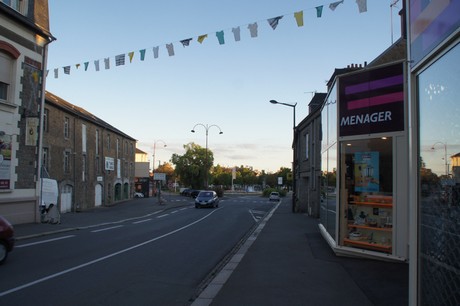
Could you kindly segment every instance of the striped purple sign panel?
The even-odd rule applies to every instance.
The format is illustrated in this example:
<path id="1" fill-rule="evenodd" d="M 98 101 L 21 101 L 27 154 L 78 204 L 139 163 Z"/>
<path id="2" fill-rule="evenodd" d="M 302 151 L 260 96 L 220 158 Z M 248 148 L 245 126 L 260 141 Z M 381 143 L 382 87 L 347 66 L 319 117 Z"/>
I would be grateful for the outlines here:
<path id="1" fill-rule="evenodd" d="M 338 77 L 339 97 L 339 136 L 345 136 L 401 131 L 404 130 L 405 125 L 404 106 L 404 85 L 403 64 L 399 63 L 391 65 L 372 69 L 365 69 L 355 73 Z"/>

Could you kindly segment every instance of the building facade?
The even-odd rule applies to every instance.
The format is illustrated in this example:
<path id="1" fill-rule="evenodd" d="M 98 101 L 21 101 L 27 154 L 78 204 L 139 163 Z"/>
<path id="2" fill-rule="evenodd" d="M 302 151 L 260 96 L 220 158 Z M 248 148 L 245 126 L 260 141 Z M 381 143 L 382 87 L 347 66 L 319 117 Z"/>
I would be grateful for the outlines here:
<path id="1" fill-rule="evenodd" d="M 51 93 L 46 92 L 46 102 L 44 111 L 43 138 L 43 177 L 47 177 L 58 181 L 59 192 L 58 205 L 61 212 L 72 212 L 89 209 L 100 206 L 106 206 L 132 198 L 135 188 L 135 150 L 136 140 L 83 109 L 70 103 Z"/>
<path id="2" fill-rule="evenodd" d="M 40 159 L 40 129 L 44 99 L 44 73 L 46 69 L 47 45 L 54 40 L 49 30 L 48 0 L 32 0 L 12 1 L 0 0 L 0 7 L 0 214 L 6 217 L 12 224 L 34 222 L 39 220 L 38 199 Z"/>
<path id="3" fill-rule="evenodd" d="M 295 211 L 307 213 L 313 217 L 319 218 L 319 210 L 321 198 L 321 181 L 321 159 L 319 158 L 321 145 L 321 107 L 326 96 L 326 93 L 315 93 L 309 104 L 309 115 L 296 126 L 296 139 L 294 147 L 296 159 L 295 166 L 296 164 L 296 194 L 297 198 Z"/>
<path id="4" fill-rule="evenodd" d="M 150 164 L 147 153 L 137 148 L 136 147 L 135 160 L 135 191 L 142 193 L 145 197 L 149 197 L 150 184 L 151 180 L 150 179 L 150 175 L 149 166 Z"/>
<path id="5" fill-rule="evenodd" d="M 409 110 L 411 117 L 411 127 L 410 176 L 415 179 L 410 181 L 411 226 L 410 289 L 410 301 L 412 305 L 458 305 L 460 297 L 460 186 L 458 157 L 460 152 L 460 64 L 460 1 L 429 1 L 413 0 L 407 1 L 408 39 L 408 65 L 410 88 L 410 99 Z"/>

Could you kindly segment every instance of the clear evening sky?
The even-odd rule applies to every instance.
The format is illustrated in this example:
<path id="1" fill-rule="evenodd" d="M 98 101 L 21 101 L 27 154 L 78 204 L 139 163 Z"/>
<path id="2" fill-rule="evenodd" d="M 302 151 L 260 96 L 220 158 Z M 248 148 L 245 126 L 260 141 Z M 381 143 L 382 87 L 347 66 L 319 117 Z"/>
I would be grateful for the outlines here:
<path id="1" fill-rule="evenodd" d="M 296 103 L 296 124 L 308 115 L 308 104 L 314 92 L 326 92 L 326 83 L 335 69 L 371 61 L 400 37 L 400 21 L 398 13 L 402 5 L 400 0 L 392 10 L 389 5 L 395 0 L 367 0 L 367 11 L 360 13 L 357 0 L 344 0 L 332 10 L 328 5 L 338 1 L 276 0 L 194 0 L 145 0 L 131 1 L 85 0 L 73 1 L 49 0 L 51 34 L 58 39 L 49 45 L 47 90 L 76 105 L 84 108 L 137 140 L 137 146 L 152 158 L 154 142 L 157 141 L 155 162 L 167 162 L 173 153 L 184 154 L 183 145 L 193 141 L 205 148 L 206 135 L 204 127 L 196 126 L 196 133 L 189 132 L 197 123 L 220 126 L 223 134 L 215 127 L 209 128 L 209 149 L 213 151 L 216 164 L 224 166 L 251 166 L 255 169 L 273 172 L 282 167 L 291 167 L 293 111 L 291 107 L 269 104 L 271 98 L 286 103 Z M 116 66 L 116 56 L 125 54 L 125 64 Z M 298 12 L 303 12 L 303 26 L 299 26 L 295 17 Z M 257 24 L 257 36 L 252 37 L 248 26 Z M 267 21 L 281 16 L 275 29 Z M 174 56 L 168 55 L 167 45 L 173 45 Z M 237 41 L 233 30 L 239 28 L 241 40 Z M 224 37 L 220 44 L 216 33 L 222 31 Z M 110 69 L 105 68 L 105 58 L 110 60 Z M 197 37 L 208 34 L 200 44 Z M 70 66 L 70 74 L 63 73 L 66 66 Z M 100 67 L 97 72 L 94 63 L 98 59 Z M 154 57 L 154 47 L 158 47 L 158 57 Z M 189 45 L 180 41 L 190 39 Z M 140 56 L 145 48 L 144 61 Z M 322 7 L 321 18 L 318 14 Z"/>

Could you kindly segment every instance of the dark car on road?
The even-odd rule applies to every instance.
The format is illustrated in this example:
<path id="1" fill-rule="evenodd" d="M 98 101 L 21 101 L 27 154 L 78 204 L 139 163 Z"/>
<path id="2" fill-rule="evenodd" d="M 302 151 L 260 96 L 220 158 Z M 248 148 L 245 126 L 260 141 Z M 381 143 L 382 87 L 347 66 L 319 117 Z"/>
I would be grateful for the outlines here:
<path id="1" fill-rule="evenodd" d="M 210 190 L 206 190 L 204 191 L 200 191 L 196 198 L 195 199 L 195 208 L 208 207 L 218 207 L 219 203 L 219 198 L 216 193 L 215 191 Z"/>
<path id="2" fill-rule="evenodd" d="M 199 190 L 193 190 L 190 192 L 190 196 L 193 198 L 196 198 L 199 194 L 201 191 Z"/>
<path id="3" fill-rule="evenodd" d="M 8 257 L 8 253 L 12 251 L 15 243 L 14 232 L 13 227 L 4 217 L 0 216 L 0 264 L 3 264 L 7 258 Z"/>

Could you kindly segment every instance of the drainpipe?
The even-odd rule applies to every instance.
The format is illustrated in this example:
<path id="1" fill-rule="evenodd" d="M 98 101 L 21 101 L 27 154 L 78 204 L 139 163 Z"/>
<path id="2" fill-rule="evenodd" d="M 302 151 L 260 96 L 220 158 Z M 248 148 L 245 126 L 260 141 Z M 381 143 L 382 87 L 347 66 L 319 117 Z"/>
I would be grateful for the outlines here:
<path id="1" fill-rule="evenodd" d="M 45 42 L 43 47 L 42 60 L 42 78 L 41 99 L 40 103 L 39 130 L 38 148 L 37 169 L 37 180 L 36 191 L 39 190 L 36 206 L 34 212 L 34 218 L 35 222 L 39 222 L 40 215 L 39 210 L 41 204 L 42 196 L 42 176 L 43 154 L 43 138 L 44 130 L 43 132 L 44 117 L 45 101 L 46 81 L 47 59 L 48 44 L 57 39 L 51 36 L 50 35 Z"/>

